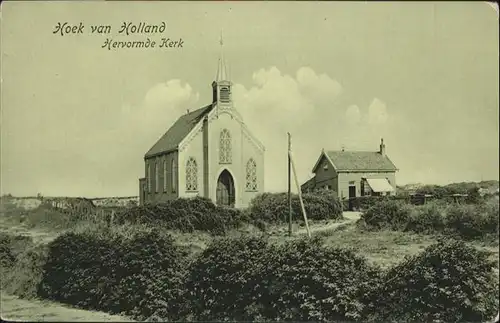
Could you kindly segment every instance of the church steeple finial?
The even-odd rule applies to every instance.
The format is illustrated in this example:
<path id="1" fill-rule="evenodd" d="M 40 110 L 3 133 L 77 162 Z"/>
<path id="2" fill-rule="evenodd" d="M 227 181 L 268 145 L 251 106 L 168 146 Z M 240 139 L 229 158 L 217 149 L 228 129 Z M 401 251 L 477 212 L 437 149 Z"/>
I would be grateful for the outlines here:
<path id="1" fill-rule="evenodd" d="M 223 53 L 223 33 L 221 29 L 220 40 L 219 39 L 220 48 L 220 55 L 219 59 L 215 82 L 223 81 L 227 81 L 228 79 L 227 77 L 226 66 Z"/>

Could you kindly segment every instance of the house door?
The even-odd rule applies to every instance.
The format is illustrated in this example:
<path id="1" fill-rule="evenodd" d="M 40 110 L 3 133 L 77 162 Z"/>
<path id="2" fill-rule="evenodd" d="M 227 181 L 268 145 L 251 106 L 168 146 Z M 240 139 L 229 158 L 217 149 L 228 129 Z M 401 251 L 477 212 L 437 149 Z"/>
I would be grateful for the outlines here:
<path id="1" fill-rule="evenodd" d="M 234 181 L 232 175 L 225 169 L 219 176 L 217 183 L 216 196 L 216 203 L 219 205 L 229 206 L 234 207 L 235 201 L 235 192 Z"/>
<path id="2" fill-rule="evenodd" d="M 352 211 L 353 211 L 354 206 L 354 202 L 356 195 L 356 187 L 354 185 L 350 185 L 352 186 L 349 186 L 349 210 Z"/>

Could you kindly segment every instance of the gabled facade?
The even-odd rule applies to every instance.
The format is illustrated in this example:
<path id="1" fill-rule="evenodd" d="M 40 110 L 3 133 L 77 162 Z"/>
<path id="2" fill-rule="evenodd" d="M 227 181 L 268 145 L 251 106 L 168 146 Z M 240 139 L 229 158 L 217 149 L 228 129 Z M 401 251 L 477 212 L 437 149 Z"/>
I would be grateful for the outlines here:
<path id="1" fill-rule="evenodd" d="M 369 195 L 378 195 L 395 194 L 396 188 L 396 167 L 385 153 L 385 145 L 382 138 L 379 151 L 322 151 L 317 161 L 312 170 L 314 176 L 303 184 L 301 188 L 303 192 L 311 191 L 319 189 L 325 189 L 333 191 L 340 199 Z"/>
<path id="2" fill-rule="evenodd" d="M 252 135 L 234 106 L 232 95 L 232 82 L 228 79 L 224 60 L 221 53 L 215 79 L 212 85 L 212 103 L 181 116 L 174 124 L 151 148 L 144 156 L 145 168 L 145 177 L 139 180 L 140 204 L 156 203 L 180 197 L 202 196 L 212 199 L 216 204 L 238 207 L 246 207 L 252 198 L 264 191 L 264 146 Z"/>

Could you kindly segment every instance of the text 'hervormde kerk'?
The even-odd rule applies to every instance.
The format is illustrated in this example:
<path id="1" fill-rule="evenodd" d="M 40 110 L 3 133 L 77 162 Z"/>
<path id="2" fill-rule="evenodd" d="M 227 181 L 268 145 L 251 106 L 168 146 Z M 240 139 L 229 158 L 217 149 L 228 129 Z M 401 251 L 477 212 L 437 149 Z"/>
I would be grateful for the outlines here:
<path id="1" fill-rule="evenodd" d="M 104 43 L 101 47 L 109 50 L 113 49 L 132 48 L 160 48 L 164 49 L 183 48 L 184 42 L 182 38 L 175 39 L 167 38 L 161 38 L 159 42 L 152 40 L 149 37 L 145 40 L 140 41 L 136 40 L 130 41 L 116 41 L 112 39 L 106 39 Z"/>

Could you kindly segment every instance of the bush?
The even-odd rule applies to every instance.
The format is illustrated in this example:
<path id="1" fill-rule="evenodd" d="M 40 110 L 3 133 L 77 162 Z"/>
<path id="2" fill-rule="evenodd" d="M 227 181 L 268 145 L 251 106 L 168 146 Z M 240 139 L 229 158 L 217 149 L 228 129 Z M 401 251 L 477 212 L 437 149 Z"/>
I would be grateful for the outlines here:
<path id="1" fill-rule="evenodd" d="M 15 263 L 12 268 L 3 274 L 3 283 L 2 289 L 11 294 L 16 295 L 22 298 L 28 298 L 28 299 L 36 297 L 38 288 L 44 274 L 43 269 L 47 259 L 47 249 L 46 245 L 28 246 L 23 252 L 21 252 L 18 256 Z"/>
<path id="2" fill-rule="evenodd" d="M 349 202 L 353 207 L 353 209 L 358 210 L 365 210 L 377 203 L 381 201 L 389 199 L 389 197 L 377 196 L 359 196 L 361 197 L 357 197 L 346 200 L 347 206 L 348 208 L 349 206 Z"/>
<path id="3" fill-rule="evenodd" d="M 321 238 L 317 237 L 311 240 L 305 239 L 291 242 L 271 248 L 269 262 L 274 265 L 272 270 L 264 277 L 264 284 L 269 292 L 267 319 L 275 321 L 283 320 L 292 321 L 363 321 L 362 314 L 368 301 L 364 295 L 377 285 L 380 278 L 380 269 L 367 263 L 365 258 L 357 256 L 352 250 L 341 248 L 332 248 L 323 246 Z"/>
<path id="4" fill-rule="evenodd" d="M 117 232 L 107 231 L 97 235 L 93 232 L 85 234 L 67 233 L 60 236 L 49 245 L 48 261 L 44 267 L 44 275 L 38 291 L 39 296 L 88 309 L 102 310 L 114 313 L 124 313 L 140 319 L 146 318 L 162 308 L 175 308 L 171 302 L 178 290 L 179 276 L 182 271 L 182 250 L 175 246 L 172 238 L 153 229 L 146 229 L 134 232 L 129 236 L 124 236 Z"/>
<path id="5" fill-rule="evenodd" d="M 406 227 L 406 231 L 411 231 L 417 233 L 429 233 L 442 232 L 445 226 L 444 217 L 444 208 L 440 203 L 436 201 L 437 202 L 431 202 L 427 204 L 419 206 L 415 206 L 410 214 Z"/>
<path id="6" fill-rule="evenodd" d="M 493 263 L 488 260 L 488 254 L 462 242 L 452 240 L 439 242 L 426 248 L 421 254 L 407 258 L 400 264 L 390 269 L 384 277 L 383 282 L 372 294 L 373 302 L 367 310 L 376 314 L 368 316 L 373 320 L 379 321 L 410 322 L 414 321 L 425 322 L 437 321 L 444 322 L 479 322 L 491 319 L 498 309 L 498 283 L 492 271 Z"/>
<path id="7" fill-rule="evenodd" d="M 498 203 L 489 202 L 488 203 L 479 205 L 452 205 L 448 207 L 446 217 L 446 225 L 449 232 L 458 234 L 462 237 L 468 239 L 478 238 L 498 233 L 499 217 Z"/>
<path id="8" fill-rule="evenodd" d="M 381 229 L 404 230 L 406 227 L 411 215 L 411 207 L 405 203 L 397 200 L 384 200 L 372 206 L 362 214 L 360 220 L 370 229 Z"/>
<path id="9" fill-rule="evenodd" d="M 14 266 L 20 254 L 27 248 L 33 245 L 33 241 L 30 236 L 16 235 L 4 232 L 0 232 L 0 267 L 5 268 L 10 268 Z"/>
<path id="10" fill-rule="evenodd" d="M 262 289 L 261 276 L 264 270 L 262 266 L 267 253 L 267 241 L 263 239 L 254 237 L 243 237 L 238 239 L 232 238 L 226 238 L 212 242 L 195 261 L 191 267 L 189 275 L 186 281 L 185 290 L 191 292 L 186 295 L 186 311 L 183 315 L 193 314 L 196 320 L 213 321 L 229 319 L 234 320 L 247 320 L 246 309 L 256 302 L 260 304 L 261 300 L 258 296 L 258 292 Z"/>
<path id="11" fill-rule="evenodd" d="M 195 230 L 207 231 L 218 235 L 226 233 L 228 229 L 235 228 L 239 226 L 243 217 L 240 210 L 215 205 L 210 199 L 199 197 L 193 198 L 180 198 L 162 203 L 133 207 L 122 210 L 116 214 L 116 223 L 151 224 L 161 225 L 165 228 L 179 230 L 183 232 L 192 232 Z"/>
<path id="12" fill-rule="evenodd" d="M 375 204 L 363 213 L 358 224 L 361 228 L 364 227 L 370 230 L 375 230 L 388 229 L 402 231 L 409 231 L 417 233 L 433 234 L 442 233 L 459 236 L 466 239 L 475 239 L 487 237 L 498 237 L 499 213 L 499 207 L 498 202 L 494 199 L 485 200 L 482 204 L 466 204 L 448 203 L 443 200 L 432 201 L 423 205 L 416 206 L 408 205 L 401 201 L 386 199 Z"/>
<path id="13" fill-rule="evenodd" d="M 15 263 L 16 258 L 12 250 L 12 239 L 11 235 L 3 233 L 1 233 L 0 236 L 0 267 L 5 268 L 11 268 Z"/>
<path id="14" fill-rule="evenodd" d="M 245 321 L 278 320 L 310 321 L 360 320 L 365 304 L 364 294 L 380 279 L 379 268 L 368 265 L 365 259 L 357 256 L 350 250 L 323 247 L 320 239 L 293 241 L 280 246 L 270 245 L 263 238 L 246 238 L 240 239 L 224 239 L 215 242 L 207 248 L 192 266 L 185 290 L 193 291 L 189 294 L 188 303 L 195 320 L 212 321 L 240 320 Z"/>
<path id="15" fill-rule="evenodd" d="M 288 193 L 264 193 L 255 197 L 250 203 L 249 210 L 252 219 L 257 220 L 261 220 L 270 223 L 274 223 L 287 222 L 289 215 Z M 326 192 L 308 193 L 302 195 L 304 205 L 308 219 L 313 220 L 342 219 L 342 206 L 338 199 L 330 192 Z M 292 193 L 292 215 L 294 220 L 303 221 L 302 211 L 298 195 Z"/>

